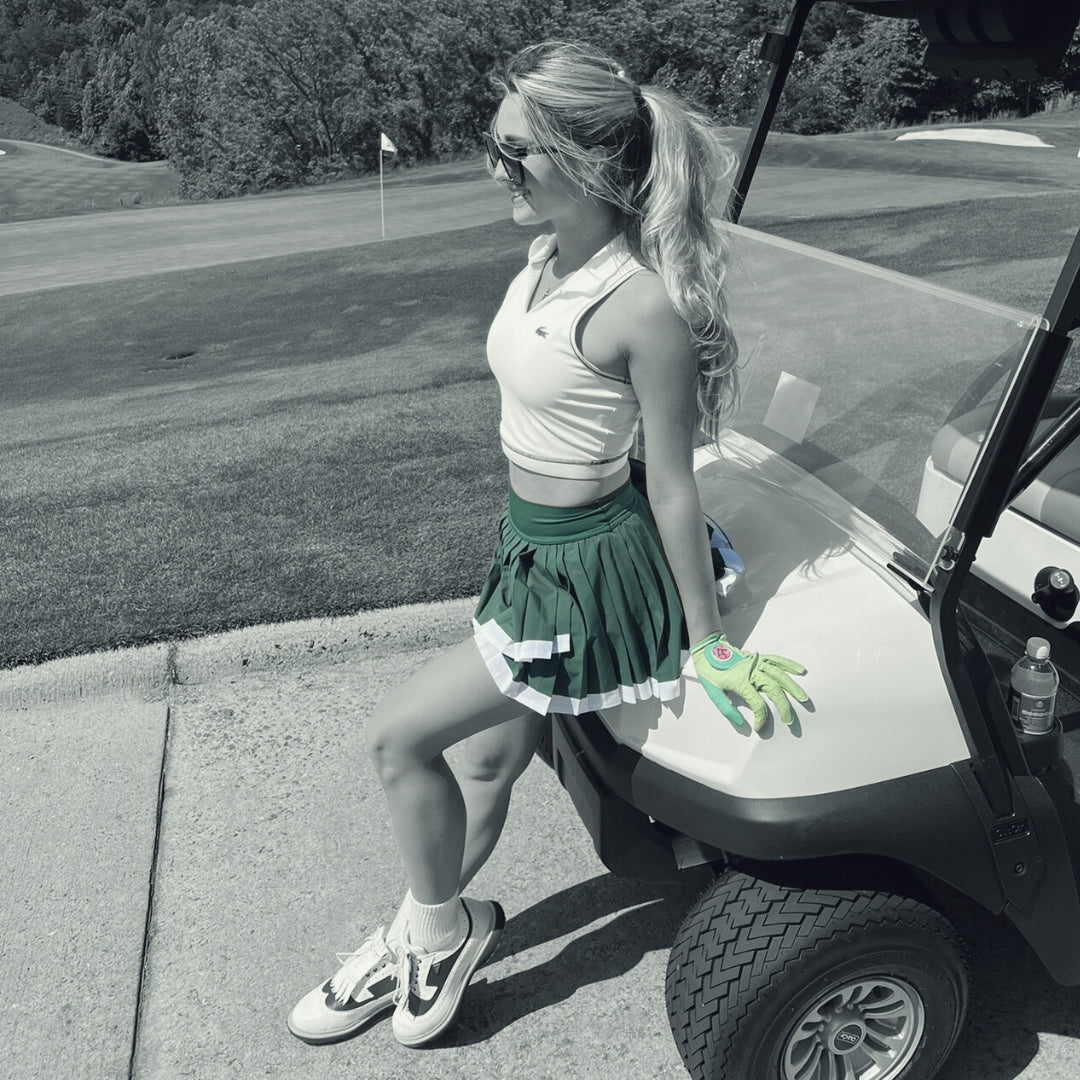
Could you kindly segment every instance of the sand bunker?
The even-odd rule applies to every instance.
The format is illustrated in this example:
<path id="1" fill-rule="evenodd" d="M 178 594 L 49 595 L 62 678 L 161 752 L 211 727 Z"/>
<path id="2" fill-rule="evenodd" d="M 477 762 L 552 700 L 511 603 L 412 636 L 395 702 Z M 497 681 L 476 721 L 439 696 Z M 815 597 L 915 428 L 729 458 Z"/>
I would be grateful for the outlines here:
<path id="1" fill-rule="evenodd" d="M 1053 144 L 1048 144 L 1035 135 L 1003 129 L 959 128 L 948 128 L 919 131 L 913 131 L 898 135 L 896 141 L 921 139 L 930 140 L 947 140 L 988 143 L 1002 145 L 1053 148 Z"/>

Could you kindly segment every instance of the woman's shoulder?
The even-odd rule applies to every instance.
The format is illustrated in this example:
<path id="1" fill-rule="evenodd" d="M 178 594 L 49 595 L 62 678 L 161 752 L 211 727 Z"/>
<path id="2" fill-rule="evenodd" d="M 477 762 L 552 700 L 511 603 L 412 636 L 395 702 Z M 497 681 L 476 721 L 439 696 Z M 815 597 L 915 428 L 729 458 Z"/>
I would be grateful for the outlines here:
<path id="1" fill-rule="evenodd" d="M 601 343 L 606 342 L 610 351 L 619 355 L 628 363 L 635 361 L 655 361 L 659 366 L 665 364 L 673 351 L 682 352 L 692 346 L 692 336 L 686 323 L 676 312 L 668 295 L 662 278 L 653 270 L 644 267 L 626 278 L 609 294 L 590 319 L 589 329 L 593 333 L 592 348 L 602 353 Z"/>
<path id="2" fill-rule="evenodd" d="M 625 279 L 611 296 L 616 307 L 626 311 L 633 322 L 645 319 L 675 315 L 675 311 L 663 280 L 659 273 L 641 263 L 638 268 Z"/>

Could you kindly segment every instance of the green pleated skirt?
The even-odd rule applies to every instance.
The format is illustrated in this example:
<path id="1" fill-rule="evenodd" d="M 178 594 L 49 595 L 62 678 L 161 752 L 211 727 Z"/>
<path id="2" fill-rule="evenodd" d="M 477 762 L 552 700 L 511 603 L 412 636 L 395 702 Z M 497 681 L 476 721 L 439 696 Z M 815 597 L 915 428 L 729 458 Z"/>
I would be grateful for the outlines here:
<path id="1" fill-rule="evenodd" d="M 686 632 L 678 595 L 646 499 L 629 483 L 605 499 L 580 507 L 550 507 L 523 501 L 511 492 L 501 525 L 499 544 L 473 619 L 475 638 L 483 658 L 500 690 L 532 711 L 574 714 L 654 698 L 667 701 L 681 694 L 681 669 L 687 657 Z"/>

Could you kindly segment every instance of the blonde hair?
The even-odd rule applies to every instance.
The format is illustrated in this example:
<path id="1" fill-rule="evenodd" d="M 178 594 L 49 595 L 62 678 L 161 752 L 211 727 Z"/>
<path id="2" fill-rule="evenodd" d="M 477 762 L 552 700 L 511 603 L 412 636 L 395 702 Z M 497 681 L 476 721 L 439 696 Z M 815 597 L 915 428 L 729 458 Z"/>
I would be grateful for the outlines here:
<path id="1" fill-rule="evenodd" d="M 720 140 L 712 123 L 672 91 L 661 86 L 637 86 L 613 59 L 587 45 L 547 41 L 524 49 L 508 60 L 503 77 L 495 82 L 505 93 L 514 95 L 533 137 L 557 167 L 572 180 L 614 207 L 633 253 L 661 277 L 673 307 L 690 328 L 698 351 L 697 392 L 699 427 L 712 442 L 738 406 L 737 344 L 728 318 L 725 279 L 728 264 L 727 237 L 720 217 L 724 212 L 736 157 Z"/>

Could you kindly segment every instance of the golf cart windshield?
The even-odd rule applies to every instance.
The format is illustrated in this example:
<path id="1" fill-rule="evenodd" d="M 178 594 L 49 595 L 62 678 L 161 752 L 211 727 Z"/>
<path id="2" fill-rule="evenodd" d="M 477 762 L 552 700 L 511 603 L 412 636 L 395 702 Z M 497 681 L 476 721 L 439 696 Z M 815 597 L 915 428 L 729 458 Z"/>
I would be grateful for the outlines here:
<path id="1" fill-rule="evenodd" d="M 786 459 L 799 479 L 798 491 L 831 513 L 841 512 L 861 521 L 920 578 L 935 554 L 938 540 L 916 515 L 924 469 L 936 437 L 959 410 L 967 414 L 981 404 L 987 427 L 995 411 L 991 400 L 1010 383 L 1004 375 L 1018 364 L 1041 317 L 984 301 L 913 278 L 737 226 L 731 226 L 737 265 L 731 280 L 732 320 L 746 366 L 741 373 L 742 403 L 731 432 L 724 437 L 724 453 L 768 454 Z M 970 443 L 978 445 L 982 432 L 965 431 Z"/>

